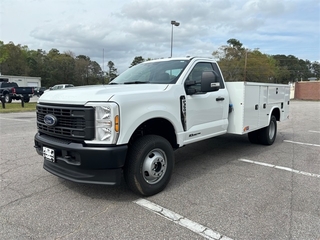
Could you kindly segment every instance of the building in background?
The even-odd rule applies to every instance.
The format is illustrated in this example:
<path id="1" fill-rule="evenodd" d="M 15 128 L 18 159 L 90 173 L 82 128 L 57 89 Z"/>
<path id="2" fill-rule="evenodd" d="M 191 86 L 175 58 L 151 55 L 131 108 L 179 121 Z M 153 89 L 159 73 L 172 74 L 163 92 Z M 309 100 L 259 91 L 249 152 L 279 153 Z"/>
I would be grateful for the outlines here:
<path id="1" fill-rule="evenodd" d="M 0 73 L 0 81 L 11 82 L 15 82 L 17 83 L 19 87 L 41 87 L 41 77 L 36 77 L 20 76 L 2 75 Z"/>
<path id="2" fill-rule="evenodd" d="M 296 82 L 295 85 L 294 95 L 294 99 L 301 100 L 315 100 L 319 101 L 320 99 L 320 81 L 312 80 L 308 80 L 310 81 L 304 81 Z"/>

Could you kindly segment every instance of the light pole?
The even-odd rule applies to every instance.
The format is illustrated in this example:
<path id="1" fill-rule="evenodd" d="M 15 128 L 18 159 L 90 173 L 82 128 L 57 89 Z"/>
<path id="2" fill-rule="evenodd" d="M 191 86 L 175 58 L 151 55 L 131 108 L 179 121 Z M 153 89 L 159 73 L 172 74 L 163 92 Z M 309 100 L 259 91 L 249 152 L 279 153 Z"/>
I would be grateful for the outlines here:
<path id="1" fill-rule="evenodd" d="M 171 36 L 171 53 L 170 57 L 172 57 L 172 53 L 173 43 L 173 26 L 178 26 L 181 24 L 179 22 L 172 20 L 171 23 L 172 27 Z"/>

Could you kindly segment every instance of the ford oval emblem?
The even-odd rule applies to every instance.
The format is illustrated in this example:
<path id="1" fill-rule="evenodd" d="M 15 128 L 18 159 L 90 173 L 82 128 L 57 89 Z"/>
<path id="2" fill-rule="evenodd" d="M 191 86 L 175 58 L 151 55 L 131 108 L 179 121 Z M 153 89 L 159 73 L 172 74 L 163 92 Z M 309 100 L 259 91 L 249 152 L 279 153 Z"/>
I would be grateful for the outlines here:
<path id="1" fill-rule="evenodd" d="M 56 125 L 57 123 L 57 119 L 54 115 L 50 114 L 48 114 L 44 116 L 44 122 L 47 126 L 52 127 Z"/>

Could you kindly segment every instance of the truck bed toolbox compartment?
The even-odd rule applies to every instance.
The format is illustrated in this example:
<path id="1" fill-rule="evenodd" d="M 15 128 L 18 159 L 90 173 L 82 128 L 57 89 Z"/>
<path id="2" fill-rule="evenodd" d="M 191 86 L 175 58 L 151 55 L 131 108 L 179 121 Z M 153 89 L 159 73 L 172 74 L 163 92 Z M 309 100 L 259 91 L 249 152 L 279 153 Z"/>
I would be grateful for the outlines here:
<path id="1" fill-rule="evenodd" d="M 244 82 L 227 82 L 226 84 L 230 98 L 230 103 L 233 108 L 229 115 L 229 120 L 228 133 L 239 134 L 244 134 L 266 126 L 269 124 L 270 115 L 275 107 L 280 109 L 280 121 L 288 117 L 288 108 L 290 97 L 290 86 L 286 85 L 262 83 Z"/>

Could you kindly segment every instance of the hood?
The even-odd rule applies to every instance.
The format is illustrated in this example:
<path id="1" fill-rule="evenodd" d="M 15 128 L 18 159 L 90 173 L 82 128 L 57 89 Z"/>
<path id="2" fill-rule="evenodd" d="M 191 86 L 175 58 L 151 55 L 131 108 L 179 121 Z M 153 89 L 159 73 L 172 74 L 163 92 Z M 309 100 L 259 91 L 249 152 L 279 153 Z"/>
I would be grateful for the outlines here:
<path id="1" fill-rule="evenodd" d="M 90 101 L 112 101 L 113 96 L 126 95 L 134 95 L 146 93 L 150 94 L 152 92 L 160 92 L 165 90 L 168 84 L 130 84 L 126 85 L 120 84 L 122 85 L 96 85 L 75 87 L 58 90 L 53 90 L 47 91 L 39 98 L 38 102 L 43 103 L 49 103 L 66 104 L 66 103 L 74 105 L 83 105 Z"/>

